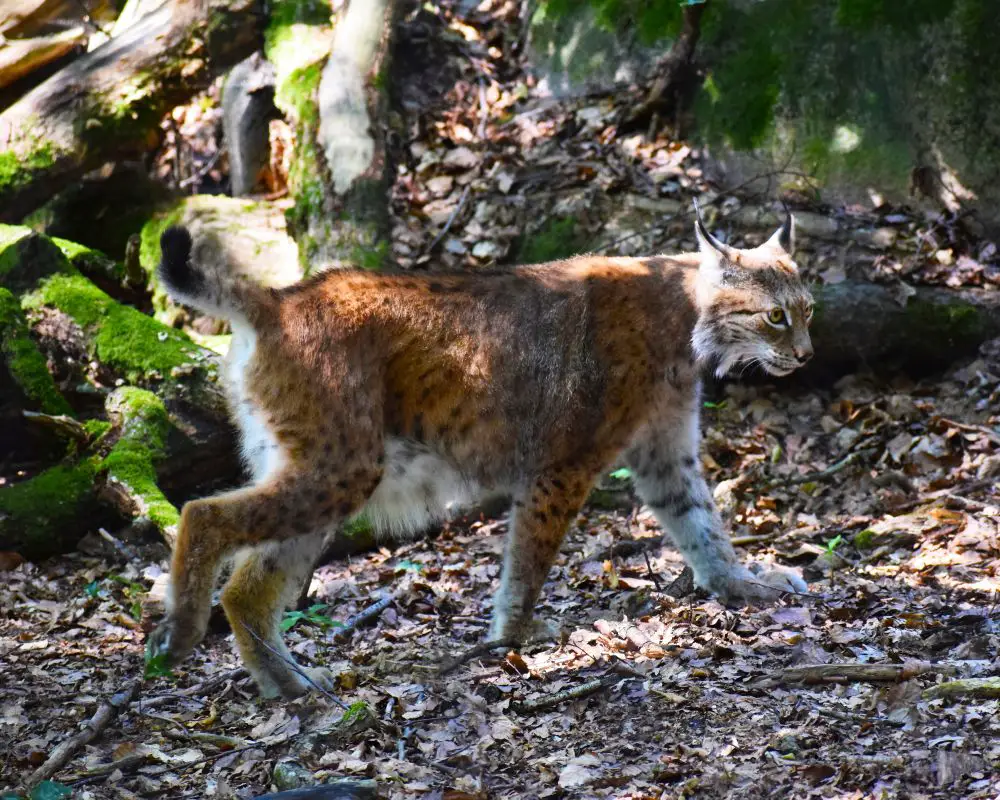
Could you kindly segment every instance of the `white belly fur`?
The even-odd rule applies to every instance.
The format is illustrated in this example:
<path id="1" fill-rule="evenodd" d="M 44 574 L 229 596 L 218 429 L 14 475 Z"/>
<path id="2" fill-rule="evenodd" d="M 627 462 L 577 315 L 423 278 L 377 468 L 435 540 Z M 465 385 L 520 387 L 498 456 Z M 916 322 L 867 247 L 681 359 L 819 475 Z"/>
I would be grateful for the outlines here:
<path id="1" fill-rule="evenodd" d="M 364 516 L 378 533 L 395 537 L 403 537 L 416 534 L 480 497 L 479 486 L 465 478 L 451 461 L 423 445 L 409 440 L 388 437 L 385 443 L 385 468 L 382 479 L 358 516 Z M 226 362 L 226 374 L 232 404 L 241 437 L 241 449 L 254 483 L 260 483 L 279 471 L 285 462 L 285 454 L 269 428 L 266 417 L 246 398 L 244 379 L 246 367 L 254 352 L 257 337 L 251 327 L 234 323 L 232 343 Z"/>

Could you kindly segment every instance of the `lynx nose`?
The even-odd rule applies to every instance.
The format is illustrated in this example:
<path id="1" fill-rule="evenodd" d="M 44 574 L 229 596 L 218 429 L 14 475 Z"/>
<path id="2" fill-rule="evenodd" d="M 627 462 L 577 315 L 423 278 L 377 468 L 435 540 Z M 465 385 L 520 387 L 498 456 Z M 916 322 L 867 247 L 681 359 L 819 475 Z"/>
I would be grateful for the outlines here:
<path id="1" fill-rule="evenodd" d="M 814 353 L 812 346 L 808 345 L 795 347 L 793 351 L 801 366 L 811 359 Z"/>

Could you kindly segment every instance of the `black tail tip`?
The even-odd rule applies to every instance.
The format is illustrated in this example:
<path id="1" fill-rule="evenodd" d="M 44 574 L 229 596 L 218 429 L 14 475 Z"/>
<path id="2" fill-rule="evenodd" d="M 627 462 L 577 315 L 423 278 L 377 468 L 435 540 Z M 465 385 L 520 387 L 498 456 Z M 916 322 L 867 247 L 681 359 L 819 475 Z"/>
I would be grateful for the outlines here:
<path id="1" fill-rule="evenodd" d="M 185 227 L 177 226 L 171 226 L 162 233 L 160 240 L 160 246 L 162 255 L 160 269 L 161 279 L 169 286 L 182 291 L 195 289 L 198 281 L 198 275 L 190 266 L 190 257 L 192 246 L 192 239 L 189 232 Z"/>

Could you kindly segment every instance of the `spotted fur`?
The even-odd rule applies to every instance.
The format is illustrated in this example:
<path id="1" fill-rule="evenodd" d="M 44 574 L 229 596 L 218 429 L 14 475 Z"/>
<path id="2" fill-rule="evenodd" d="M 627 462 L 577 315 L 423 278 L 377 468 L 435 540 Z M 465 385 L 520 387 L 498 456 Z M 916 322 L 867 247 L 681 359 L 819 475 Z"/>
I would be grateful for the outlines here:
<path id="1" fill-rule="evenodd" d="M 491 274 L 412 275 L 333 270 L 283 290 L 267 290 L 239 278 L 227 252 L 208 234 L 173 228 L 163 234 L 161 277 L 171 294 L 198 308 L 231 319 L 235 333 L 226 372 L 230 398 L 253 479 L 247 487 L 185 504 L 173 559 L 168 616 L 151 640 L 151 650 L 177 661 L 205 635 L 214 581 L 225 558 L 237 560 L 222 597 L 244 661 L 266 695 L 296 696 L 308 684 L 291 666 L 278 629 L 282 610 L 308 576 L 326 533 L 361 511 L 391 536 L 413 533 L 485 491 L 509 493 L 514 501 L 499 588 L 494 599 L 491 637 L 527 637 L 533 632 L 533 609 L 560 544 L 598 475 L 622 455 L 635 473 L 636 489 L 684 554 L 699 585 L 726 598 L 758 598 L 805 587 L 793 572 L 753 570 L 740 564 L 726 535 L 698 465 L 699 372 L 705 362 L 722 372 L 753 362 L 778 375 L 789 371 L 811 354 L 807 325 L 811 301 L 790 256 L 791 222 L 763 246 L 752 250 L 729 249 L 698 225 L 700 253 L 642 258 L 582 257 Z"/>

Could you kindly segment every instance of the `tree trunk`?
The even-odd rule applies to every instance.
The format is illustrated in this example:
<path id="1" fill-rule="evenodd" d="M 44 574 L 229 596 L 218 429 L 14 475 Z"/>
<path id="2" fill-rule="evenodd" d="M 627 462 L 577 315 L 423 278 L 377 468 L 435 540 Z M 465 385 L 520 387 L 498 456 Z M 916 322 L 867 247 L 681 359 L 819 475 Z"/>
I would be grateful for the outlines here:
<path id="1" fill-rule="evenodd" d="M 692 82 L 695 76 L 694 55 L 701 32 L 701 20 L 709 0 L 696 3 L 684 5 L 682 27 L 670 50 L 658 63 L 655 72 L 656 76 L 643 102 L 629 114 L 625 126 L 630 129 L 646 125 L 654 115 L 667 120 L 675 118 L 685 105 L 685 98 L 692 96 Z"/>
<path id="2" fill-rule="evenodd" d="M 259 47 L 262 16 L 258 0 L 178 0 L 166 3 L 125 30 L 121 35 L 70 64 L 0 114 L 0 139 L 6 146 L 0 157 L 0 221 L 17 221 L 74 179 L 115 156 L 146 151 L 157 145 L 158 122 L 167 111 L 205 87 L 223 69 L 243 59 Z"/>
<path id="3" fill-rule="evenodd" d="M 266 54 L 277 70 L 276 102 L 294 127 L 296 141 L 289 183 L 296 204 L 288 213 L 289 229 L 299 246 L 301 260 L 308 273 L 311 264 L 336 265 L 343 263 L 379 269 L 388 259 L 388 172 L 385 143 L 388 105 L 386 79 L 397 6 L 396 0 L 353 0 L 337 20 L 332 35 L 320 20 L 314 25 L 316 41 L 327 44 L 326 49 L 314 48 L 309 61 L 309 48 L 293 49 L 283 45 L 289 38 L 283 28 L 275 23 L 268 29 Z"/>

